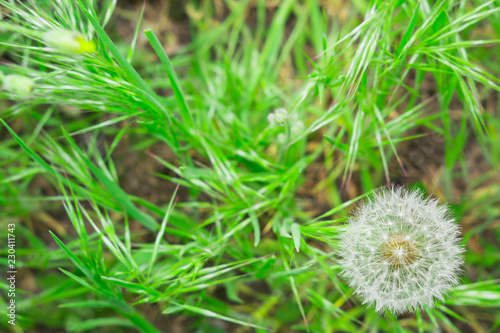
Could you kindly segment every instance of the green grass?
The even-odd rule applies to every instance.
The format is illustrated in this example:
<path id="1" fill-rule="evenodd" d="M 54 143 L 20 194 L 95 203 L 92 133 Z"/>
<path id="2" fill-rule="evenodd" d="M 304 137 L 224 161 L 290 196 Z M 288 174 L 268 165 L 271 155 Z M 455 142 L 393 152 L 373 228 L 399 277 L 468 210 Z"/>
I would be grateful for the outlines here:
<path id="1" fill-rule="evenodd" d="M 339 9 L 320 0 L 284 0 L 276 7 L 265 1 L 185 1 L 192 40 L 167 55 L 165 32 L 150 29 L 155 5 L 137 8 L 130 35 L 123 39 L 118 33 L 114 1 L 81 0 L 20 2 L 0 0 L 3 16 L 0 22 L 0 78 L 13 73 L 31 77 L 36 83 L 28 98 L 0 89 L 0 219 L 2 227 L 15 222 L 18 276 L 17 325 L 13 328 L 5 319 L 7 297 L 0 298 L 3 329 L 15 332 L 47 331 L 92 332 L 172 332 L 177 324 L 186 332 L 406 332 L 459 331 L 495 332 L 500 326 L 500 242 L 500 107 L 498 102 L 500 87 L 500 3 L 496 1 L 345 1 Z M 443 303 L 419 313 L 396 317 L 364 307 L 338 275 L 337 235 L 354 205 L 374 188 L 394 183 L 420 187 L 451 205 L 462 228 L 467 251 L 462 282 Z M 58 28 L 75 31 L 96 42 L 97 52 L 71 55 L 45 46 L 43 32 Z M 278 108 L 286 108 L 289 117 L 283 126 L 272 126 L 266 118 Z M 145 184 L 140 191 L 127 191 L 133 181 Z M 2 247 L 2 264 L 7 264 L 7 248 Z M 6 280 L 1 281 L 2 290 L 9 289 Z"/>

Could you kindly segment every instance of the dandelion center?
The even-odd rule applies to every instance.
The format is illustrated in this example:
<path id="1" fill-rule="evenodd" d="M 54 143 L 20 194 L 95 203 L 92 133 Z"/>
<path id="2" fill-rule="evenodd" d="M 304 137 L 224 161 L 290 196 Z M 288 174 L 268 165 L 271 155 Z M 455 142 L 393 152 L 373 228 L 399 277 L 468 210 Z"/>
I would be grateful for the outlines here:
<path id="1" fill-rule="evenodd" d="M 380 249 L 380 253 L 384 261 L 393 267 L 391 268 L 397 269 L 408 266 L 414 263 L 419 257 L 419 253 L 416 242 L 411 240 L 408 236 L 405 236 L 400 234 L 396 234 L 388 238 L 388 240 L 382 245 Z"/>

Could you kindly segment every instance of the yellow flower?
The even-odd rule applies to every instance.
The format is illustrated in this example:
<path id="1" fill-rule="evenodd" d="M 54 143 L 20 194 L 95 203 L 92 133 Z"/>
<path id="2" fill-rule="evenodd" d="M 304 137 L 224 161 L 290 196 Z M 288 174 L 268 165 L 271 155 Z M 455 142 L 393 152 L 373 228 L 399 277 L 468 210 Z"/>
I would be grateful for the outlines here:
<path id="1" fill-rule="evenodd" d="M 43 41 L 49 46 L 58 50 L 74 54 L 79 54 L 93 52 L 97 49 L 93 41 L 87 41 L 82 34 L 77 32 L 62 30 L 48 30 L 43 35 Z"/>

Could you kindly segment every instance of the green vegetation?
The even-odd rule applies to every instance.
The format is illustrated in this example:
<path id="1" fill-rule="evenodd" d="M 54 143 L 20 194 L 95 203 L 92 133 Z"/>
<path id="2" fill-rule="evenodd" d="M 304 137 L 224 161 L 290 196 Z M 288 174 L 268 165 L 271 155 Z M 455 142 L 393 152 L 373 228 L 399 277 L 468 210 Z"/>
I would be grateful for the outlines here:
<path id="1" fill-rule="evenodd" d="M 114 0 L 58 0 L 28 1 L 0 0 L 0 81 L 0 206 L 1 244 L 6 244 L 8 225 L 15 224 L 16 247 L 16 327 L 7 323 L 8 280 L 1 280 L 1 330 L 12 332 L 416 332 L 496 332 L 500 326 L 500 106 L 500 3 L 496 1 L 417 1 L 223 0 L 153 1 L 122 6 Z M 417 187 L 449 204 L 461 226 L 466 251 L 462 282 L 443 303 L 416 313 L 378 315 L 372 308 L 366 308 L 339 276 L 338 234 L 355 205 L 373 189 L 390 183 Z M 8 247 L 2 245 L 2 265 L 6 272 Z M 175 31 L 190 35 L 184 41 Z"/>

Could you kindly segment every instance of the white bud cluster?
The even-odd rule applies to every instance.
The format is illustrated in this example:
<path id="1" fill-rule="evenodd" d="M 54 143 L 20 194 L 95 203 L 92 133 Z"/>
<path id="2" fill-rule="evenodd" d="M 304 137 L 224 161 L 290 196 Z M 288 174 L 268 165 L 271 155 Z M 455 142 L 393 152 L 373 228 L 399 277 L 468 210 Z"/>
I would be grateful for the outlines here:
<path id="1" fill-rule="evenodd" d="M 295 112 L 295 113 L 288 114 L 287 110 L 283 108 L 278 108 L 273 112 L 268 115 L 267 119 L 269 123 L 270 127 L 286 127 L 287 134 L 283 133 L 279 133 L 276 138 L 278 143 L 283 144 L 287 143 L 290 137 L 294 138 L 302 133 L 305 127 L 303 122 L 299 119 L 299 114 Z"/>
<path id="2" fill-rule="evenodd" d="M 442 301 L 451 288 L 459 283 L 457 276 L 463 263 L 462 254 L 464 250 L 460 243 L 460 232 L 446 205 L 438 205 L 438 199 L 425 199 L 419 191 L 410 191 L 403 188 L 380 189 L 350 217 L 348 223 L 340 237 L 339 250 L 341 255 L 342 275 L 367 306 L 375 306 L 377 312 L 388 310 L 397 314 L 421 309 L 424 305 L 432 307 L 436 298 Z"/>
<path id="3" fill-rule="evenodd" d="M 279 108 L 274 111 L 274 112 L 269 114 L 267 118 L 271 127 L 278 126 L 284 126 L 286 122 L 287 118 L 287 110 L 283 108 Z"/>

